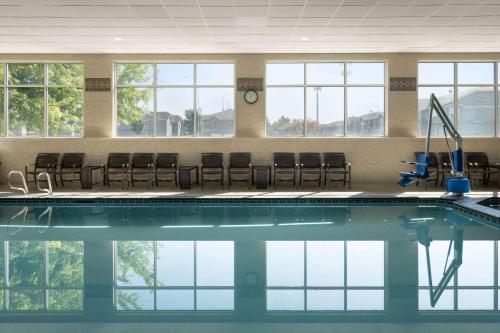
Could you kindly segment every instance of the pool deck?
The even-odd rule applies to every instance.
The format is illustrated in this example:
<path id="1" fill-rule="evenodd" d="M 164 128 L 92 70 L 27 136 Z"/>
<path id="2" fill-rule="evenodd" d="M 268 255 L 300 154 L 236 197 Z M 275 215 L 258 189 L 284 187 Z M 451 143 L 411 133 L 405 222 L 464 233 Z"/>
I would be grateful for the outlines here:
<path id="1" fill-rule="evenodd" d="M 45 199 L 135 199 L 164 198 L 181 199 L 185 198 L 206 199 L 244 199 L 248 198 L 257 199 L 357 199 L 390 199 L 405 198 L 426 199 L 449 198 L 451 197 L 439 187 L 413 186 L 405 189 L 393 184 L 360 184 L 353 186 L 351 190 L 344 189 L 340 187 L 324 190 L 312 187 L 298 190 L 291 188 L 280 188 L 276 191 L 272 189 L 262 190 L 249 190 L 243 186 L 226 189 L 221 189 L 216 186 L 207 187 L 203 190 L 198 187 L 190 190 L 180 190 L 170 187 L 163 187 L 161 191 L 156 188 L 151 190 L 144 187 L 131 188 L 124 190 L 117 186 L 109 188 L 98 187 L 93 190 L 83 190 L 71 185 L 64 188 L 57 187 L 50 196 L 43 192 L 37 192 L 24 195 L 11 191 L 7 186 L 0 186 L 0 198 L 32 199 L 36 198 Z M 487 188 L 472 191 L 454 203 L 464 208 L 469 209 L 500 219 L 500 210 L 480 205 L 477 203 L 487 198 L 499 197 L 500 190 L 496 188 Z M 29 191 L 35 191 L 31 187 Z"/>

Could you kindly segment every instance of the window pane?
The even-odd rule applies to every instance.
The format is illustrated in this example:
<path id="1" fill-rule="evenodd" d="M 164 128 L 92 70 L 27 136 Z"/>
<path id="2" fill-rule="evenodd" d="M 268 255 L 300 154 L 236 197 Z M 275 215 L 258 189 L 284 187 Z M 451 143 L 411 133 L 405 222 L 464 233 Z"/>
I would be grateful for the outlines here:
<path id="1" fill-rule="evenodd" d="M 83 133 L 83 105 L 84 97 L 82 88 L 49 88 L 49 116 L 49 136 L 64 137 L 72 137 L 81 136 Z"/>
<path id="2" fill-rule="evenodd" d="M 458 63 L 457 68 L 458 84 L 494 84 L 494 63 Z"/>
<path id="3" fill-rule="evenodd" d="M 458 289 L 458 310 L 493 310 L 494 306 L 494 294 L 492 289 L 482 290 L 478 290 L 470 289 L 462 290 Z"/>
<path id="4" fill-rule="evenodd" d="M 384 310 L 384 290 L 347 290 L 347 310 Z"/>
<path id="5" fill-rule="evenodd" d="M 44 242 L 40 241 L 9 241 L 9 286 L 15 287 L 18 286 L 43 286 L 45 277 L 44 266 Z"/>
<path id="6" fill-rule="evenodd" d="M 384 63 L 347 63 L 347 84 L 384 84 L 385 80 L 385 76 Z"/>
<path id="7" fill-rule="evenodd" d="M 330 310 L 344 310 L 344 290 L 307 290 L 307 310 L 317 310 L 321 311 Z"/>
<path id="8" fill-rule="evenodd" d="M 194 64 L 157 64 L 157 83 L 163 85 L 194 85 Z"/>
<path id="9" fill-rule="evenodd" d="M 157 283 L 162 286 L 194 286 L 194 241 L 161 241 L 157 243 Z"/>
<path id="10" fill-rule="evenodd" d="M 268 241 L 266 246 L 267 270 L 267 286 L 292 287 L 304 286 L 304 241 Z"/>
<path id="11" fill-rule="evenodd" d="M 384 286 L 385 267 L 384 266 L 384 241 L 347 241 L 347 282 L 348 286 L 363 286 L 367 287 L 372 286 Z"/>
<path id="12" fill-rule="evenodd" d="M 193 88 L 158 88 L 157 91 L 156 135 L 159 136 L 188 136 L 193 135 L 194 118 L 194 107 L 193 102 L 194 96 L 194 92 Z"/>
<path id="13" fill-rule="evenodd" d="M 285 84 L 286 85 L 297 84 L 304 85 L 304 65 L 302 62 L 297 64 L 267 64 L 266 69 L 266 84 L 271 85 Z"/>
<path id="14" fill-rule="evenodd" d="M 307 84 L 344 84 L 344 63 L 306 63 L 307 69 Z"/>
<path id="15" fill-rule="evenodd" d="M 8 85 L 44 85 L 44 64 L 8 64 Z"/>
<path id="16" fill-rule="evenodd" d="M 443 276 L 443 272 L 442 269 L 438 269 L 438 267 L 444 267 L 446 262 L 448 246 L 449 246 L 449 241 L 439 241 L 433 240 L 429 247 L 429 255 L 431 270 L 432 285 L 434 286 L 438 285 Z M 418 286 L 429 286 L 428 272 L 426 251 L 424 246 L 418 243 Z"/>
<path id="17" fill-rule="evenodd" d="M 116 296 L 117 302 L 117 310 L 154 310 L 154 295 L 152 290 L 117 290 Z"/>
<path id="18" fill-rule="evenodd" d="M 117 136 L 153 136 L 153 114 L 154 102 L 153 89 L 149 88 L 118 88 L 117 93 Z"/>
<path id="19" fill-rule="evenodd" d="M 201 136 L 234 136 L 234 88 L 199 88 L 197 90 L 198 110 L 199 114 L 198 118 L 199 134 Z"/>
<path id="20" fill-rule="evenodd" d="M 323 287 L 334 286 L 344 286 L 344 243 L 341 241 L 306 241 L 307 251 L 307 286 Z M 328 252 L 328 256 L 324 255 Z"/>
<path id="21" fill-rule="evenodd" d="M 116 81 L 118 85 L 151 85 L 153 82 L 153 64 L 116 64 Z"/>
<path id="22" fill-rule="evenodd" d="M 194 290 L 157 290 L 157 310 L 194 310 Z"/>
<path id="23" fill-rule="evenodd" d="M 453 310 L 454 306 L 454 299 L 453 290 L 447 289 L 442 293 L 434 307 L 431 307 L 429 290 L 419 290 L 418 297 L 418 306 L 419 310 Z"/>
<path id="24" fill-rule="evenodd" d="M 44 133 L 44 88 L 8 88 L 9 100 L 9 109 L 8 113 L 9 121 L 9 135 L 14 136 L 42 136 Z"/>
<path id="25" fill-rule="evenodd" d="M 116 247 L 117 252 L 116 255 L 116 284 L 119 286 L 153 286 L 154 282 L 154 251 L 153 249 L 154 243 L 150 241 L 118 241 Z"/>
<path id="26" fill-rule="evenodd" d="M 458 286 L 492 286 L 494 282 L 494 241 L 464 241 L 463 248 L 463 262 L 458 272 Z"/>
<path id="27" fill-rule="evenodd" d="M 429 109 L 429 102 L 431 93 L 434 93 L 438 99 L 444 110 L 452 122 L 454 121 L 454 91 L 453 87 L 420 87 L 418 90 L 418 113 L 419 135 L 422 136 L 427 136 Z M 432 121 L 432 127 L 431 136 L 444 136 L 443 131 L 443 124 L 434 111 Z"/>
<path id="28" fill-rule="evenodd" d="M 74 64 L 64 63 L 62 64 L 48 64 L 48 85 L 65 86 L 76 86 L 80 87 L 83 86 L 83 64 Z"/>
<path id="29" fill-rule="evenodd" d="M 9 292 L 9 310 L 14 311 L 39 311 L 44 309 L 44 294 L 42 290 L 28 289 L 24 290 L 22 289 L 20 290 L 13 290 Z"/>
<path id="30" fill-rule="evenodd" d="M 230 241 L 199 241 L 196 245 L 196 281 L 198 286 L 234 286 L 234 242 Z"/>
<path id="31" fill-rule="evenodd" d="M 459 130 L 463 136 L 494 136 L 494 119 L 495 105 L 494 87 L 463 87 L 458 89 L 458 120 Z"/>
<path id="32" fill-rule="evenodd" d="M 82 241 L 52 241 L 48 243 L 48 272 L 49 270 L 48 282 L 49 286 L 60 288 L 83 288 L 83 256 L 84 246 Z"/>
<path id="33" fill-rule="evenodd" d="M 0 241 L 0 286 L 4 286 L 4 276 L 5 268 L 4 263 L 5 265 L 4 258 L 5 253 L 4 250 L 4 241 Z M 2 302 L 0 302 L 0 309 L 2 309 Z"/>
<path id="34" fill-rule="evenodd" d="M 196 64 L 196 83 L 199 85 L 234 85 L 234 64 Z"/>
<path id="35" fill-rule="evenodd" d="M 76 311 L 83 310 L 83 290 L 49 290 L 48 297 L 49 304 L 48 305 L 48 309 L 51 311 Z"/>
<path id="36" fill-rule="evenodd" d="M 347 90 L 347 108 L 348 116 L 347 123 L 348 136 L 384 136 L 384 87 L 349 87 Z"/>
<path id="37" fill-rule="evenodd" d="M 307 90 L 307 136 L 344 136 L 344 88 L 340 87 L 309 87 Z"/>
<path id="38" fill-rule="evenodd" d="M 303 136 L 304 132 L 304 88 L 267 88 L 266 93 L 266 128 L 267 136 L 275 136 L 279 137 L 290 136 Z"/>
<path id="39" fill-rule="evenodd" d="M 418 84 L 454 84 L 454 63 L 418 63 Z"/>
<path id="40" fill-rule="evenodd" d="M 305 307 L 304 300 L 304 290 L 267 290 L 267 310 L 296 311 L 303 311 Z"/>
<path id="41" fill-rule="evenodd" d="M 0 64 L 0 85 L 3 85 L 4 83 L 4 70 L 5 64 L 1 63 Z"/>
<path id="42" fill-rule="evenodd" d="M 196 301 L 196 310 L 234 310 L 234 290 L 220 290 L 214 289 L 212 290 L 197 290 L 196 293 L 197 300 Z"/>

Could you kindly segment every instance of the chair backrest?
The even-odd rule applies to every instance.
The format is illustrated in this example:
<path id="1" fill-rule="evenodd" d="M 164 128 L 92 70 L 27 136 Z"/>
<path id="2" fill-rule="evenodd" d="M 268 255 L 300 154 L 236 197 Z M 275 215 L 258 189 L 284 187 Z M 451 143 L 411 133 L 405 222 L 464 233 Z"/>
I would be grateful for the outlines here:
<path id="1" fill-rule="evenodd" d="M 251 153 L 243 152 L 237 152 L 233 153 L 230 153 L 229 159 L 231 159 L 229 163 L 231 168 L 248 168 L 251 163 Z"/>
<path id="2" fill-rule="evenodd" d="M 321 166 L 321 158 L 320 153 L 299 153 L 299 158 L 300 164 L 304 166 L 304 167 L 315 168 L 320 168 Z"/>
<path id="3" fill-rule="evenodd" d="M 450 159 L 449 153 L 447 152 L 441 152 L 437 155 L 439 155 L 439 157 L 441 165 L 445 163 L 448 165 L 450 165 L 451 164 Z M 453 154 L 452 152 L 452 156 L 453 158 Z"/>
<path id="4" fill-rule="evenodd" d="M 277 167 L 282 168 L 294 168 L 295 166 L 295 155 L 294 153 L 284 152 L 277 152 L 273 154 L 274 158 L 274 163 Z"/>
<path id="5" fill-rule="evenodd" d="M 487 154 L 483 152 L 469 152 L 465 153 L 465 159 L 467 164 L 469 163 L 476 164 L 481 167 L 487 167 L 489 164 L 489 162 Z"/>
<path id="6" fill-rule="evenodd" d="M 223 164 L 223 154 L 221 153 L 203 153 L 201 158 L 202 162 L 202 166 L 205 168 L 221 168 Z"/>
<path id="7" fill-rule="evenodd" d="M 432 152 L 429 152 L 429 156 L 431 163 L 430 167 L 434 167 L 434 168 L 438 167 L 438 159 L 436 154 Z M 414 154 L 416 158 L 420 155 L 425 153 L 423 152 L 415 152 Z"/>
<path id="8" fill-rule="evenodd" d="M 130 154 L 128 153 L 109 153 L 107 163 L 109 168 L 120 168 L 123 166 L 121 165 L 126 165 L 130 163 Z"/>
<path id="9" fill-rule="evenodd" d="M 147 168 L 154 163 L 154 154 L 152 153 L 134 153 L 132 159 L 132 167 L 135 168 Z"/>
<path id="10" fill-rule="evenodd" d="M 176 153 L 158 153 L 157 156 L 156 160 L 156 164 L 157 168 L 175 168 L 177 165 L 178 154 Z"/>
<path id="11" fill-rule="evenodd" d="M 346 164 L 345 159 L 345 154 L 341 152 L 328 152 L 323 154 L 324 159 L 324 163 L 328 166 L 334 168 L 341 168 L 345 167 Z"/>
<path id="12" fill-rule="evenodd" d="M 61 160 L 61 168 L 73 168 L 73 167 L 77 168 L 81 168 L 83 165 L 85 154 L 83 153 L 64 153 Z"/>
<path id="13" fill-rule="evenodd" d="M 39 153 L 36 158 L 35 165 L 35 167 L 40 168 L 46 168 L 50 166 L 54 166 L 57 165 L 60 154 L 58 153 Z"/>

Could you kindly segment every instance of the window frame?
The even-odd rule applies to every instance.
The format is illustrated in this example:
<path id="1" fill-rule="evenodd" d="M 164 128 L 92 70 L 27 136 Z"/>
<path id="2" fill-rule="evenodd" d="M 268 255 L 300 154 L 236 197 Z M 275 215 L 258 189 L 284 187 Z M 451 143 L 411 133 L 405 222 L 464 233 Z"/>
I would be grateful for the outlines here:
<path id="1" fill-rule="evenodd" d="M 454 113 L 453 126 L 458 129 L 459 127 L 459 107 L 458 103 L 459 97 L 458 88 L 476 87 L 485 88 L 492 88 L 494 93 L 493 106 L 494 117 L 493 118 L 493 131 L 492 135 L 469 136 L 469 135 L 463 137 L 468 138 L 494 138 L 500 136 L 500 125 L 499 121 L 500 115 L 499 97 L 500 89 L 500 79 L 498 71 L 500 70 L 500 62 L 497 60 L 422 60 L 418 60 L 417 65 L 417 92 L 416 96 L 417 102 L 417 126 L 418 138 L 425 138 L 427 134 L 421 135 L 418 119 L 418 92 L 419 88 L 427 88 L 440 87 L 438 88 L 454 87 L 453 95 L 454 106 L 453 111 Z M 493 82 L 490 84 L 458 84 L 458 64 L 462 64 L 466 63 L 489 63 L 493 64 Z M 427 63 L 453 63 L 453 83 L 447 84 L 420 84 L 419 79 L 419 74 L 418 65 Z"/>
<path id="2" fill-rule="evenodd" d="M 113 121 L 113 138 L 140 139 L 186 139 L 193 138 L 216 139 L 226 139 L 236 137 L 236 74 L 236 65 L 234 61 L 123 61 L 114 61 L 113 68 Z M 198 105 L 197 96 L 197 89 L 202 88 L 233 88 L 233 110 L 234 114 L 233 129 L 233 134 L 230 136 L 202 136 L 198 135 L 199 129 L 199 125 L 197 112 L 194 113 L 193 122 L 193 134 L 181 136 L 157 136 L 157 123 L 156 123 L 158 107 L 157 102 L 157 90 L 163 88 L 189 88 L 193 89 L 193 109 L 197 110 Z M 151 88 L 153 91 L 153 136 L 121 136 L 117 135 L 118 116 L 118 88 Z M 117 85 L 117 66 L 120 64 L 149 64 L 153 65 L 153 81 L 151 85 Z M 233 72 L 232 85 L 215 85 L 197 84 L 197 65 L 203 65 L 206 64 L 229 64 L 233 66 Z M 157 75 L 157 66 L 163 64 L 168 64 L 189 65 L 193 65 L 193 85 L 188 85 L 158 84 Z"/>
<path id="3" fill-rule="evenodd" d="M 299 60 L 295 61 L 292 60 L 288 61 L 267 61 L 265 73 L 265 88 L 267 93 L 267 87 L 276 88 L 303 88 L 304 92 L 304 103 L 303 136 L 267 136 L 267 120 L 264 121 L 265 133 L 265 138 L 314 138 L 318 139 L 353 138 L 380 138 L 387 137 L 388 130 L 387 129 L 388 89 L 387 83 L 388 81 L 388 65 L 386 60 L 334 60 L 309 61 Z M 337 88 L 344 88 L 344 127 L 343 135 L 333 136 L 308 136 L 307 129 L 307 88 L 316 88 L 314 87 Z M 347 90 L 351 87 L 363 87 L 370 88 L 375 87 L 384 89 L 384 123 L 383 134 L 380 136 L 366 136 L 348 135 L 348 109 Z M 345 75 L 348 63 L 380 63 L 384 64 L 384 84 L 357 84 L 347 83 L 348 75 Z M 337 63 L 343 64 L 344 70 L 344 79 L 342 84 L 307 84 L 307 64 L 329 64 Z M 303 71 L 304 79 L 303 84 L 267 84 L 267 66 L 270 64 L 303 64 Z M 265 116 L 267 119 L 267 106 L 268 101 L 266 97 Z"/>
<path id="4" fill-rule="evenodd" d="M 83 62 L 79 61 L 41 61 L 37 60 L 33 61 L 12 61 L 7 60 L 0 62 L 0 66 L 3 66 L 4 70 L 3 95 L 4 99 L 3 132 L 2 138 L 30 139 L 35 138 L 62 138 L 66 139 L 79 138 L 83 138 L 85 130 L 85 77 L 85 68 Z M 43 135 L 27 136 L 23 136 L 9 135 L 9 103 L 8 105 L 9 88 L 44 88 L 44 114 Z M 49 88 L 73 88 L 82 89 L 83 98 L 82 111 L 82 121 L 81 134 L 78 136 L 49 136 Z M 9 64 L 42 64 L 44 67 L 44 75 L 43 84 L 33 85 L 8 85 L 8 68 Z M 78 64 L 82 66 L 82 86 L 70 85 L 65 86 L 57 85 L 49 85 L 48 68 L 52 64 Z"/>

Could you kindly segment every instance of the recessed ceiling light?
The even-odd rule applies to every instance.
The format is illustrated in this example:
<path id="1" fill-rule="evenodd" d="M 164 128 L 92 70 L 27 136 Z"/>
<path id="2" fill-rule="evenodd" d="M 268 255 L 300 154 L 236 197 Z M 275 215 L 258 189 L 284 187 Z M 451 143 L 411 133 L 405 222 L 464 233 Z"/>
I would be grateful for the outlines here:
<path id="1" fill-rule="evenodd" d="M 118 37 L 115 37 L 114 40 L 117 41 L 122 41 L 122 38 Z"/>
<path id="2" fill-rule="evenodd" d="M 302 37 L 301 40 L 303 41 L 307 41 L 310 39 L 307 37 Z"/>

